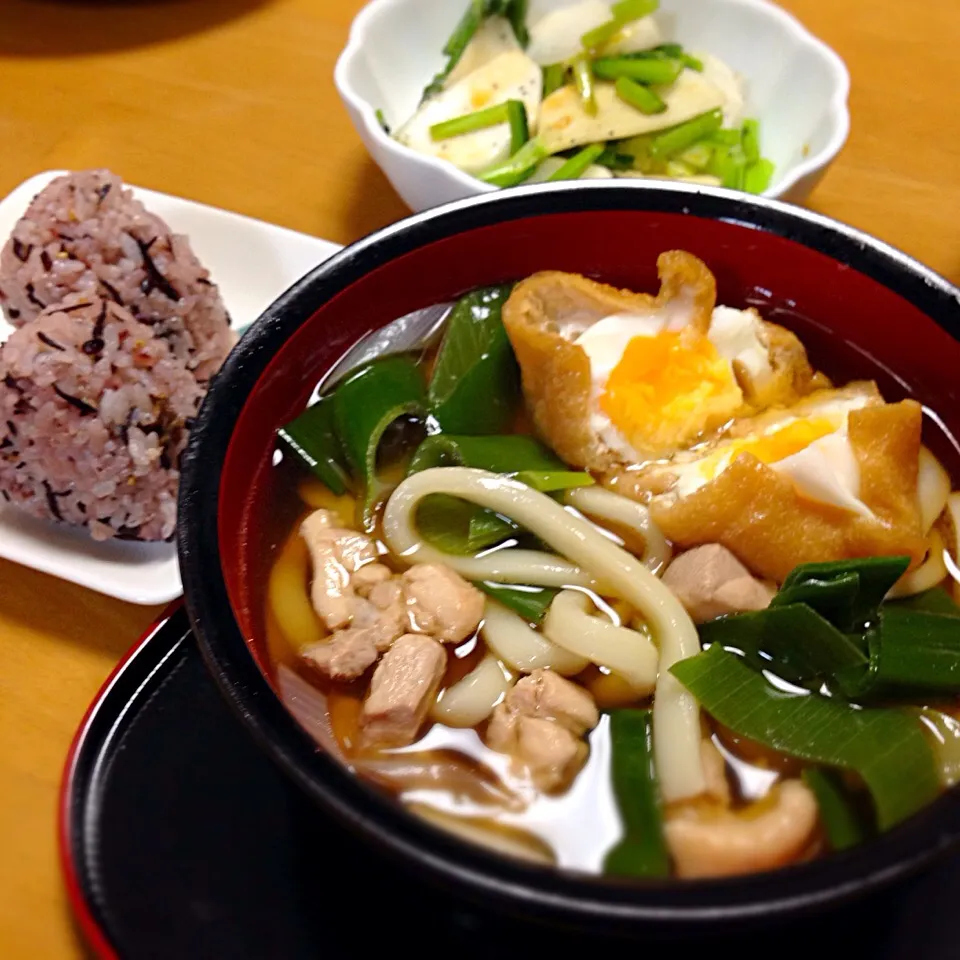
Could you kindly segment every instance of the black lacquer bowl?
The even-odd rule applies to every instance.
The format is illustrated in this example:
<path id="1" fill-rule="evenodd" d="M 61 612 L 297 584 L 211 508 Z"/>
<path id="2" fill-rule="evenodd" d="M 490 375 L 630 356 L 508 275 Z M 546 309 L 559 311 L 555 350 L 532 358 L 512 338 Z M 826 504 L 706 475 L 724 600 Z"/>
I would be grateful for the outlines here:
<path id="1" fill-rule="evenodd" d="M 213 385 L 191 440 L 182 479 L 179 547 L 188 611 L 210 669 L 250 733 L 325 814 L 434 882 L 517 915 L 606 932 L 694 934 L 827 908 L 913 873 L 950 848 L 960 835 L 960 795 L 951 793 L 881 838 L 848 852 L 763 875 L 713 881 L 629 882 L 589 877 L 512 862 L 465 844 L 419 821 L 323 754 L 283 707 L 271 682 L 263 639 L 263 518 L 268 506 L 275 429 L 302 409 L 317 382 L 358 339 L 408 312 L 448 300 L 476 286 L 514 280 L 541 269 L 571 270 L 632 289 L 656 289 L 655 257 L 665 249 L 686 249 L 703 259 L 718 277 L 718 302 L 732 306 L 759 305 L 769 319 L 800 329 L 814 362 L 842 347 L 850 374 L 877 378 L 888 400 L 910 395 L 943 418 L 943 436 L 960 435 L 957 372 L 960 368 L 960 293 L 914 260 L 859 232 L 797 207 L 691 186 L 574 182 L 507 191 L 442 207 L 398 223 L 355 244 L 313 271 L 277 301 L 243 338 Z M 957 449 L 934 449 L 955 470 Z"/>

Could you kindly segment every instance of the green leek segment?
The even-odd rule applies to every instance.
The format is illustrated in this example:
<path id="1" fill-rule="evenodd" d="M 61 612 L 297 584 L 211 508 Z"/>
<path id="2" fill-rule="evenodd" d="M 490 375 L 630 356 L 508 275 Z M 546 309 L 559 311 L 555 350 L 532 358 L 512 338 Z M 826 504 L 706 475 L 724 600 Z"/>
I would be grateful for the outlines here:
<path id="1" fill-rule="evenodd" d="M 929 804 L 941 792 L 934 755 L 917 719 L 904 709 L 855 709 L 840 702 L 813 694 L 790 694 L 776 687 L 737 656 L 715 645 L 705 652 L 674 665 L 670 670 L 711 716 L 737 734 L 798 759 L 851 771 L 861 777 L 873 798 L 879 829 L 886 830 Z"/>
<path id="2" fill-rule="evenodd" d="M 539 625 L 545 617 L 549 607 L 559 590 L 554 588 L 504 584 L 493 582 L 475 582 L 476 586 L 493 599 L 517 613 L 534 626 Z"/>
<path id="3" fill-rule="evenodd" d="M 663 833 L 658 787 L 653 756 L 652 721 L 651 710 L 613 710 L 610 715 L 611 761 L 611 776 L 614 792 L 624 827 L 624 836 L 605 856 L 604 873 L 621 876 L 644 877 L 662 877 L 670 874 L 670 861 Z"/>

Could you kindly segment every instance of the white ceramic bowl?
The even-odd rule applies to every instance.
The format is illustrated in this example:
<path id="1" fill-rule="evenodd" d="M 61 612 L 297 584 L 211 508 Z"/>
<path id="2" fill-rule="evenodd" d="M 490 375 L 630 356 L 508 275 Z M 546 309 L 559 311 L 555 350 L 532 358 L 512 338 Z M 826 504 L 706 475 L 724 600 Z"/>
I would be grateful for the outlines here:
<path id="1" fill-rule="evenodd" d="M 760 120 L 763 151 L 776 165 L 775 177 L 765 195 L 800 203 L 812 191 L 844 144 L 849 130 L 849 74 L 838 55 L 806 30 L 793 16 L 766 0 L 662 0 L 658 16 L 668 38 L 692 50 L 714 53 L 746 79 L 745 114 Z M 375 114 L 380 109 L 394 130 L 410 117 L 417 107 L 423 88 L 444 63 L 442 47 L 466 8 L 468 0 L 373 0 L 355 18 L 347 45 L 336 64 L 335 84 L 367 149 L 405 202 L 417 212 L 446 202 L 496 190 L 444 161 L 418 153 L 386 135 Z M 537 0 L 537 10 L 566 6 L 571 0 Z"/>

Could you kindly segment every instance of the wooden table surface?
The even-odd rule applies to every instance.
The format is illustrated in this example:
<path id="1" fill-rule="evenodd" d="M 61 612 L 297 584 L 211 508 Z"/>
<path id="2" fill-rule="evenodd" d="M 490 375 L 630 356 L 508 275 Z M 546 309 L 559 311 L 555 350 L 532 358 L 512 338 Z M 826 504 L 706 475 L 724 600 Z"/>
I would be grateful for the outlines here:
<path id="1" fill-rule="evenodd" d="M 402 216 L 407 211 L 366 154 L 342 109 L 330 77 L 359 0 L 0 0 L 0 196 L 42 169 L 108 166 L 133 183 L 204 202 L 336 241 L 350 241 Z M 107 674 L 158 611 L 124 604 L 0 560 L 0 957 L 54 960 L 83 956 L 64 897 L 55 845 L 56 803 L 62 764 L 75 727 Z M 922 19 L 903 0 L 783 0 L 785 5 L 839 52 L 851 69 L 853 130 L 847 147 L 811 200 L 813 208 L 858 226 L 908 251 L 956 283 L 960 280 L 960 121 L 953 100 L 960 7 L 954 0 L 925 0 Z"/>

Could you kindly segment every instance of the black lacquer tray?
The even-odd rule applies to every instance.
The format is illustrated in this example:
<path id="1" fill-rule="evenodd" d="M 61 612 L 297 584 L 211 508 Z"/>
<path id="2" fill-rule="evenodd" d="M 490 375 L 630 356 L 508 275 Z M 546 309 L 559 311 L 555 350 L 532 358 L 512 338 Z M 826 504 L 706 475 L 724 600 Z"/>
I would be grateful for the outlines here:
<path id="1" fill-rule="evenodd" d="M 259 751 L 229 710 L 206 671 L 182 609 L 177 609 L 152 629 L 115 672 L 91 708 L 71 751 L 63 784 L 61 834 L 64 871 L 77 920 L 91 948 L 101 957 L 224 960 L 357 960 L 385 951 L 459 960 L 581 956 L 597 949 L 696 957 L 718 954 L 740 957 L 842 957 L 877 960 L 956 960 L 960 953 L 960 858 L 949 859 L 934 871 L 882 894 L 804 921 L 739 938 L 715 936 L 704 941 L 654 944 L 607 942 L 486 913 L 447 896 L 385 860 L 321 815 Z"/>

